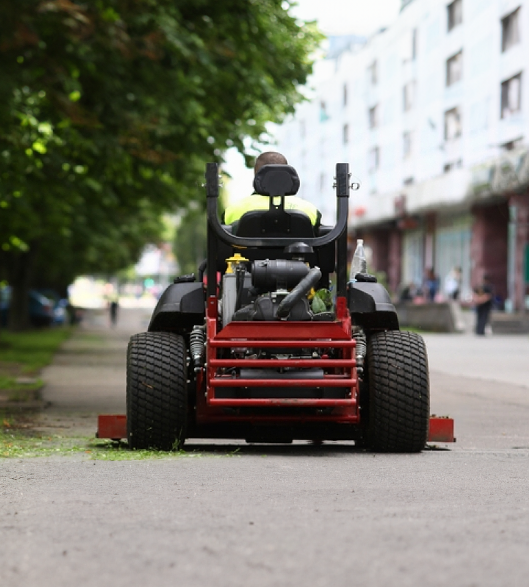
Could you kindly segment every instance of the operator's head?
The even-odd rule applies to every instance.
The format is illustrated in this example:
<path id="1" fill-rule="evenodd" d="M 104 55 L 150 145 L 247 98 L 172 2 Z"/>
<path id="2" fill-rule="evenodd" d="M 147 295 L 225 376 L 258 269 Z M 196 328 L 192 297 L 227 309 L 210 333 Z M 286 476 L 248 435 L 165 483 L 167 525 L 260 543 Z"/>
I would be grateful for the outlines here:
<path id="1" fill-rule="evenodd" d="M 272 164 L 288 164 L 287 159 L 281 154 L 277 152 L 264 152 L 258 156 L 255 162 L 254 169 L 255 175 L 259 170 L 259 169 L 265 165 Z"/>

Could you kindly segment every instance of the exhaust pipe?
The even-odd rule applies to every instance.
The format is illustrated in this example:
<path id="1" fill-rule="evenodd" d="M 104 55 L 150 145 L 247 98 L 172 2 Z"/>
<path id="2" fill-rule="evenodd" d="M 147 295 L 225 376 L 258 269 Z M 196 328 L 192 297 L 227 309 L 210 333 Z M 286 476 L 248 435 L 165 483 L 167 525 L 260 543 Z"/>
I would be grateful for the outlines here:
<path id="1" fill-rule="evenodd" d="M 280 303 L 277 309 L 276 316 L 279 318 L 283 318 L 287 316 L 297 301 L 307 294 L 319 281 L 322 275 L 320 269 L 317 267 L 313 267 L 308 273 L 289 293 Z"/>

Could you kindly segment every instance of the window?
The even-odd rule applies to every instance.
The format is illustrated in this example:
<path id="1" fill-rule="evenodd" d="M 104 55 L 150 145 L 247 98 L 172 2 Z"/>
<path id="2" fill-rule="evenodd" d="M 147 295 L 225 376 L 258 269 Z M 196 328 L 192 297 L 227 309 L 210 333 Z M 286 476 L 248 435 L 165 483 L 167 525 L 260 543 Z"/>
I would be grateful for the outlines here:
<path id="1" fill-rule="evenodd" d="M 462 23 L 462 0 L 455 0 L 447 6 L 448 28 L 447 26 L 449 32 L 458 25 Z"/>
<path id="2" fill-rule="evenodd" d="M 521 110 L 521 73 L 500 84 L 501 86 L 501 118 L 507 118 Z"/>
<path id="3" fill-rule="evenodd" d="M 462 79 L 462 71 L 463 57 L 462 50 L 455 55 L 448 59 L 446 63 L 446 86 L 450 86 Z"/>
<path id="4" fill-rule="evenodd" d="M 343 106 L 347 106 L 348 101 L 348 97 L 347 84 L 344 84 L 343 89 Z"/>
<path id="5" fill-rule="evenodd" d="M 369 155 L 368 162 L 369 172 L 374 172 L 378 169 L 380 156 L 379 149 L 378 147 L 374 147 L 369 151 Z"/>
<path id="6" fill-rule="evenodd" d="M 402 57 L 403 63 L 415 61 L 417 56 L 417 29 L 415 28 L 406 32 L 402 37 Z"/>
<path id="7" fill-rule="evenodd" d="M 461 136 L 461 119 L 460 112 L 458 107 L 457 107 L 445 112 L 445 140 L 449 141 L 457 138 Z"/>
<path id="8" fill-rule="evenodd" d="M 374 61 L 368 68 L 368 79 L 370 84 L 372 85 L 376 85 L 378 81 L 377 62 L 378 61 Z"/>
<path id="9" fill-rule="evenodd" d="M 412 152 L 412 145 L 413 139 L 412 134 L 413 133 L 408 131 L 403 134 L 403 157 L 406 158 L 410 157 L 410 156 Z"/>
<path id="10" fill-rule="evenodd" d="M 368 113 L 369 123 L 369 128 L 372 129 L 376 128 L 378 125 L 378 105 L 376 105 L 371 108 L 370 108 Z"/>
<path id="11" fill-rule="evenodd" d="M 343 143 L 346 144 L 349 142 L 349 126 L 348 124 L 344 124 L 343 127 L 342 137 L 343 139 Z"/>
<path id="12" fill-rule="evenodd" d="M 403 109 L 405 112 L 409 111 L 413 107 L 415 98 L 415 82 L 411 81 L 406 84 L 403 88 Z"/>
<path id="13" fill-rule="evenodd" d="M 513 46 L 520 43 L 519 18 L 520 12 L 520 7 L 504 18 L 502 20 L 502 52 L 506 51 Z"/>

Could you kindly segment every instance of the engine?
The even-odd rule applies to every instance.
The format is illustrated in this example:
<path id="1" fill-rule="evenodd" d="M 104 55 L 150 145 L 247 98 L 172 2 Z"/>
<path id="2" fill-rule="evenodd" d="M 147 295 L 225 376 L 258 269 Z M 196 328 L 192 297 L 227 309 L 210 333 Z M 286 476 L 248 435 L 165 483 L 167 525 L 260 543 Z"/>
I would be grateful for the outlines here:
<path id="1" fill-rule="evenodd" d="M 327 303 L 321 301 L 321 297 L 314 292 L 321 278 L 321 272 L 318 267 L 311 268 L 302 260 L 257 260 L 252 263 L 248 272 L 249 261 L 237 254 L 227 260 L 228 270 L 223 276 L 222 285 L 221 308 L 223 327 L 233 320 L 240 321 L 262 321 L 285 320 L 303 321 L 314 320 L 334 320 L 329 290 L 320 290 L 327 293 Z M 312 302 L 315 296 L 319 305 Z"/>

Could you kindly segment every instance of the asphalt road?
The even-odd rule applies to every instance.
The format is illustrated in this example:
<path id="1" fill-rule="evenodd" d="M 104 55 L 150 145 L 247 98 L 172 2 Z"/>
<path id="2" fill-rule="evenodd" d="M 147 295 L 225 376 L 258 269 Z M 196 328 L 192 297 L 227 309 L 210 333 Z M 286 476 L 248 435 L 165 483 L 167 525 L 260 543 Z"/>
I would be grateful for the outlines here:
<path id="1" fill-rule="evenodd" d="M 529 338 L 520 336 L 475 338 L 471 335 L 428 335 L 433 413 L 452 415 L 456 421 L 457 443 L 414 455 L 377 455 L 353 449 L 351 443 L 296 444 L 283 446 L 198 442 L 188 446 L 188 456 L 155 460 L 105 462 L 79 456 L 0 461 L 0 583 L 1 587 L 142 586 L 346 586 L 493 586 L 526 587 L 529 583 L 529 380 L 528 374 Z M 145 329 L 147 312 L 124 310 L 117 329 L 111 331 L 104 316 L 94 316 L 47 369 L 45 398 L 53 404 L 43 415 L 42 426 L 79 426 L 94 432 L 96 411 L 124 411 L 124 350 L 129 333 Z"/>

